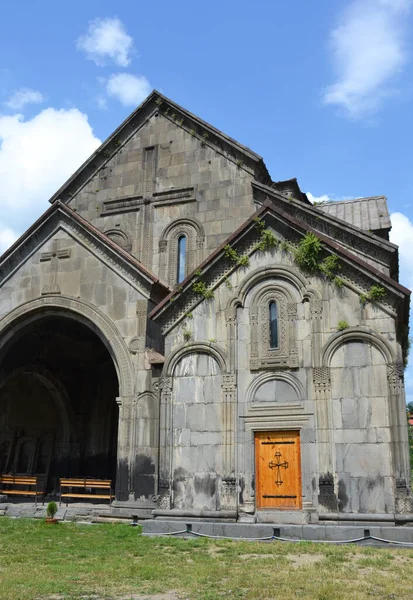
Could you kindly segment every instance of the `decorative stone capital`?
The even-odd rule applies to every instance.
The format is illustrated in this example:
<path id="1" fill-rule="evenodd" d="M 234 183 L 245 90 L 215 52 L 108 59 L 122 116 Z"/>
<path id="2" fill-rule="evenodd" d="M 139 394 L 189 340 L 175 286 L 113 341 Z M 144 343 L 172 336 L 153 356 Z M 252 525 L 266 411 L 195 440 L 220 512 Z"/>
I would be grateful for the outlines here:
<path id="1" fill-rule="evenodd" d="M 129 349 L 132 354 L 136 354 L 144 351 L 145 347 L 145 339 L 143 336 L 133 337 L 129 344 Z"/>
<path id="2" fill-rule="evenodd" d="M 315 391 L 322 392 L 331 390 L 331 376 L 329 367 L 313 367 L 313 383 Z"/>
<path id="3" fill-rule="evenodd" d="M 314 299 L 310 301 L 310 309 L 311 317 L 314 318 L 321 318 L 322 316 L 323 308 L 323 304 L 322 300 L 317 299 L 317 300 Z"/>
<path id="4" fill-rule="evenodd" d="M 159 253 L 166 252 L 167 248 L 168 242 L 167 240 L 160 240 L 159 243 Z"/>
<path id="5" fill-rule="evenodd" d="M 389 384 L 395 392 L 399 390 L 403 384 L 404 376 L 404 369 L 403 364 L 399 362 L 389 363 L 387 366 L 387 376 Z"/>
<path id="6" fill-rule="evenodd" d="M 231 392 L 235 391 L 236 387 L 236 378 L 235 374 L 224 374 L 222 377 L 222 391 L 225 392 Z"/>

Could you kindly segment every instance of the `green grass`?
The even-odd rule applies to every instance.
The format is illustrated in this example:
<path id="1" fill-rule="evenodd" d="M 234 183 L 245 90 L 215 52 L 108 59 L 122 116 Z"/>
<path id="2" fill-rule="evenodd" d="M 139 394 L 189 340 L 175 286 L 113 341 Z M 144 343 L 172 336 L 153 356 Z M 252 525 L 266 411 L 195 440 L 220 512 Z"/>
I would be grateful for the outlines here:
<path id="1" fill-rule="evenodd" d="M 318 600 L 413 599 L 413 550 L 347 546 L 329 546 L 304 542 L 298 544 L 278 542 L 266 543 L 142 537 L 138 529 L 124 525 L 79 525 L 72 523 L 60 523 L 56 526 L 47 525 L 42 521 L 4 518 L 0 519 L 0 600 L 57 599 L 61 600 L 85 598 L 126 600 L 132 596 L 176 592 L 175 598 L 195 600 L 235 599 L 262 600 L 277 599 L 288 600 L 297 599 Z"/>

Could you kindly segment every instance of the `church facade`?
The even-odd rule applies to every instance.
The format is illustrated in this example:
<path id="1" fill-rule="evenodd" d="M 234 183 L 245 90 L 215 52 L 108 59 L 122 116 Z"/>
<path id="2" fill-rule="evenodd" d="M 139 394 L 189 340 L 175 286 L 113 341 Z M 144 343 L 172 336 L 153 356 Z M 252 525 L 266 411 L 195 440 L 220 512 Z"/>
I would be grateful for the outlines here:
<path id="1" fill-rule="evenodd" d="M 390 223 L 385 198 L 377 197 L 313 206 L 294 180 L 273 182 L 261 157 L 155 91 L 51 198 L 51 207 L 0 259 L 0 473 L 40 474 L 50 495 L 56 492 L 59 477 L 82 476 L 112 479 L 116 485 L 116 503 L 143 517 L 189 517 L 246 521 L 301 523 L 340 518 L 407 519 L 413 514 L 403 374 L 406 357 L 410 292 L 398 282 L 398 247 L 388 241 Z"/>

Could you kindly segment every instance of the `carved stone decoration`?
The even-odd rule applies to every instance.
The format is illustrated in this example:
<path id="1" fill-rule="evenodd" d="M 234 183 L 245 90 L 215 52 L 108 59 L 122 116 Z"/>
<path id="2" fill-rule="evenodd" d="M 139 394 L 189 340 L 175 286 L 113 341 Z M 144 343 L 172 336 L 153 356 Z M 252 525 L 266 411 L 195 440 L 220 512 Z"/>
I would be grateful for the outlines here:
<path id="1" fill-rule="evenodd" d="M 337 512 L 338 506 L 337 501 L 337 497 L 335 493 L 334 484 L 334 479 L 332 473 L 328 473 L 319 476 L 319 491 L 318 502 L 323 508 L 329 512 Z"/>
<path id="2" fill-rule="evenodd" d="M 403 385 L 404 377 L 404 367 L 402 363 L 396 362 L 394 363 L 389 363 L 387 366 L 387 376 L 390 387 L 393 393 L 399 393 Z"/>
<path id="3" fill-rule="evenodd" d="M 53 248 L 51 252 L 45 252 L 40 255 L 40 262 L 51 262 L 50 268 L 49 281 L 42 289 L 42 295 L 58 295 L 62 293 L 57 283 L 57 276 L 59 264 L 59 259 L 71 258 L 71 250 L 66 248 L 62 249 L 58 249 L 58 240 L 53 240 Z"/>
<path id="4" fill-rule="evenodd" d="M 202 252 L 204 245 L 204 233 L 203 226 L 196 220 L 192 218 L 182 218 L 172 222 L 166 227 L 161 236 L 159 243 L 159 251 L 167 253 L 166 261 L 160 266 L 162 271 L 160 275 L 162 279 L 168 282 L 171 287 L 175 286 L 177 282 L 178 242 L 181 236 L 186 236 L 186 254 L 185 275 L 187 275 L 195 269 L 202 259 Z"/>
<path id="5" fill-rule="evenodd" d="M 142 337 L 133 337 L 129 344 L 129 349 L 132 354 L 142 353 L 145 349 L 145 339 Z"/>
<path id="6" fill-rule="evenodd" d="M 225 392 L 231 392 L 235 391 L 236 385 L 236 375 L 234 374 L 225 374 L 223 375 L 222 376 L 222 391 Z"/>
<path id="7" fill-rule="evenodd" d="M 312 318 L 319 319 L 322 317 L 323 307 L 323 301 L 319 299 L 312 299 L 310 302 L 310 313 Z"/>
<path id="8" fill-rule="evenodd" d="M 395 490 L 396 494 L 395 501 L 395 510 L 396 514 L 413 514 L 413 497 L 405 479 L 396 479 L 396 483 Z"/>
<path id="9" fill-rule="evenodd" d="M 314 388 L 316 392 L 329 392 L 331 388 L 331 380 L 330 367 L 313 367 L 313 382 Z"/>
<path id="10" fill-rule="evenodd" d="M 282 368 L 298 368 L 298 354 L 295 339 L 295 323 L 297 316 L 297 304 L 291 301 L 285 290 L 275 287 L 268 289 L 260 290 L 253 299 L 249 312 L 249 318 L 251 335 L 250 354 L 250 370 Z M 278 346 L 274 349 L 270 344 L 269 304 L 275 300 L 278 312 Z"/>
<path id="11" fill-rule="evenodd" d="M 237 505 L 236 492 L 236 481 L 235 477 L 228 477 L 222 479 L 221 486 L 221 510 L 235 510 Z"/>
<path id="12" fill-rule="evenodd" d="M 104 232 L 107 237 L 108 237 L 118 245 L 126 251 L 131 251 L 132 245 L 130 238 L 127 233 L 120 229 L 116 228 L 112 228 Z"/>
<path id="13" fill-rule="evenodd" d="M 171 492 L 169 482 L 165 480 L 159 480 L 159 493 L 157 497 L 157 507 L 162 509 L 169 510 L 171 509 Z"/>

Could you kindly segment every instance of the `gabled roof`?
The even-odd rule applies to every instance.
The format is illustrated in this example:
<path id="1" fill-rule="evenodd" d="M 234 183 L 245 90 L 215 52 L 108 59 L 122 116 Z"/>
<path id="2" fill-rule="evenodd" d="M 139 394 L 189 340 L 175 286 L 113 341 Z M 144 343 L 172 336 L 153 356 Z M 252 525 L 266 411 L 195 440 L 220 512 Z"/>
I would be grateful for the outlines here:
<path id="1" fill-rule="evenodd" d="M 366 231 L 375 231 L 383 229 L 391 230 L 391 223 L 387 205 L 386 197 L 382 196 L 375 196 L 355 199 L 351 200 L 335 201 L 316 205 L 317 209 L 323 212 L 336 217 Z"/>
<path id="2" fill-rule="evenodd" d="M 262 157 L 180 106 L 158 92 L 154 90 L 144 101 L 101 145 L 62 186 L 51 198 L 49 202 L 53 203 L 58 200 L 67 203 L 89 180 L 129 139 L 134 133 L 142 127 L 153 114 L 160 112 L 168 119 L 199 138 L 206 144 L 226 153 L 238 162 L 251 170 L 258 181 L 270 184 L 271 179 Z"/>
<path id="3" fill-rule="evenodd" d="M 293 229 L 298 238 L 309 232 L 314 233 L 323 243 L 327 251 L 338 255 L 346 267 L 359 272 L 360 280 L 364 282 L 366 292 L 370 288 L 366 286 L 378 283 L 384 286 L 391 294 L 395 296 L 399 317 L 402 323 L 408 324 L 410 291 L 393 279 L 350 252 L 334 240 L 309 226 L 306 222 L 292 216 L 286 211 L 275 205 L 270 200 L 266 200 L 261 208 L 230 236 L 194 271 L 154 308 L 148 317 L 160 322 L 162 326 L 166 327 L 180 318 L 203 300 L 202 296 L 196 296 L 193 291 L 192 286 L 201 272 L 204 283 L 208 284 L 209 273 L 212 273 L 210 287 L 214 288 L 221 284 L 229 269 L 233 270 L 240 267 L 229 264 L 230 260 L 225 255 L 225 246 L 230 245 L 236 247 L 247 239 L 248 234 L 255 230 L 255 234 L 258 238 L 256 230 L 256 218 L 267 220 L 272 217 Z M 222 278 L 217 277 L 217 264 L 221 261 L 226 261 L 229 266 L 222 268 Z M 251 248 L 251 239 L 244 245 Z"/>
<path id="4" fill-rule="evenodd" d="M 133 256 L 67 206 L 59 201 L 52 205 L 0 258 L 0 286 L 18 269 L 25 257 L 36 251 L 53 232 L 57 229 L 58 225 L 70 224 L 103 253 L 133 280 L 140 282 L 146 289 L 151 291 L 154 301 L 158 301 L 171 290 Z"/>
<path id="5" fill-rule="evenodd" d="M 319 212 L 319 208 L 325 205 L 307 205 L 296 200 L 292 197 L 289 198 L 275 190 L 273 186 L 267 186 L 258 182 L 252 182 L 256 201 L 261 197 L 273 200 L 276 205 L 284 209 L 294 217 L 304 221 L 318 232 L 330 236 L 350 248 L 355 248 L 388 268 L 393 279 L 398 280 L 398 246 L 370 231 L 363 230 L 353 224 L 343 220 L 334 215 L 324 211 Z"/>

